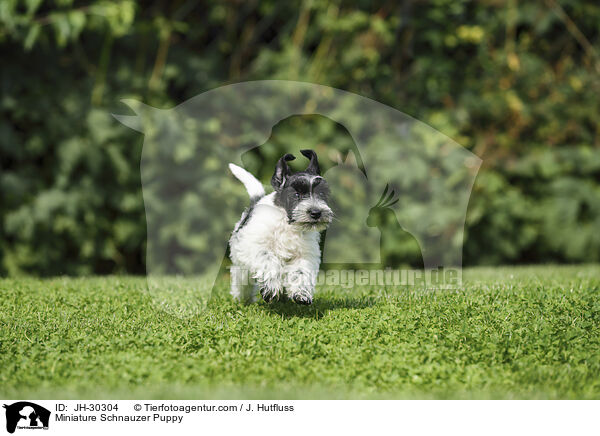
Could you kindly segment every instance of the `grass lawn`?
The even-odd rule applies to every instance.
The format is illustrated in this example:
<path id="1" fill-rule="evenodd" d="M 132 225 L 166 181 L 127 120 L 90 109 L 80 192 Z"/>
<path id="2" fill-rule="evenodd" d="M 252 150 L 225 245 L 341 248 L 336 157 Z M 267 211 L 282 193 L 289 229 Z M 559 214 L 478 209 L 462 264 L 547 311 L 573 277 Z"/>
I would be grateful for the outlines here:
<path id="1" fill-rule="evenodd" d="M 407 288 L 387 291 L 379 288 L 323 289 L 317 294 L 314 305 L 306 307 L 287 303 L 240 305 L 225 297 L 211 301 L 209 309 L 192 318 L 180 319 L 155 308 L 144 278 L 115 277 L 32 279 L 0 279 L 0 397 L 11 398 L 229 398 L 233 397 L 272 398 L 600 398 L 600 266 L 550 266 L 546 267 L 482 268 L 464 270 L 464 287 L 458 291 L 423 291 Z"/>

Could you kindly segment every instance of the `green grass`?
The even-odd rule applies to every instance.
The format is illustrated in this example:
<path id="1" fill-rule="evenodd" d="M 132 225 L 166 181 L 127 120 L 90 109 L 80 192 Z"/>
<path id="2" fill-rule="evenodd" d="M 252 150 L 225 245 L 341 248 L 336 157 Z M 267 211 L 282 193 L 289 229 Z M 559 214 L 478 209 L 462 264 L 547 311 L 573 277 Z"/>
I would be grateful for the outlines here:
<path id="1" fill-rule="evenodd" d="M 0 279 L 0 397 L 41 398 L 134 398 L 228 398 L 233 397 L 276 398 L 600 398 L 600 266 L 553 267 L 466 269 L 462 290 L 429 292 L 407 289 L 326 289 L 317 294 L 314 306 L 306 307 L 288 303 L 240 305 L 225 296 L 212 301 L 206 311 L 182 320 L 155 308 L 143 278 L 121 277 L 41 280 L 30 278 Z"/>

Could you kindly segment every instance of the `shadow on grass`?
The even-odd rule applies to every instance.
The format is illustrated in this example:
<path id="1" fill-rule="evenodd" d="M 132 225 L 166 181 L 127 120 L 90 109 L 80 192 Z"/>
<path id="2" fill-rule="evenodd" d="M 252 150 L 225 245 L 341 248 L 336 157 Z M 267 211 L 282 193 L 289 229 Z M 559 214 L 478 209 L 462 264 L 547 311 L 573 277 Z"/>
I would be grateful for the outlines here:
<path id="1" fill-rule="evenodd" d="M 270 303 L 260 303 L 262 309 L 266 311 L 284 318 L 288 319 L 296 317 L 320 319 L 324 317 L 328 312 L 337 310 L 352 309 L 362 309 L 371 307 L 377 304 L 377 297 L 344 297 L 340 298 L 322 297 L 317 296 L 312 305 L 307 306 L 297 304 L 288 299 L 284 299 Z"/>

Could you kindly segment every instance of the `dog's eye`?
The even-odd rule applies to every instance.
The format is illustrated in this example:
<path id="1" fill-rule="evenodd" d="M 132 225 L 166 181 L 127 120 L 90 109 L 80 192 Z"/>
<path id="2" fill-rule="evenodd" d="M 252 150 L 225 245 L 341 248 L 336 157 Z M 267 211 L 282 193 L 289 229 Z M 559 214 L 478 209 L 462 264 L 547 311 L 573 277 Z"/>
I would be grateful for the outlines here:
<path id="1" fill-rule="evenodd" d="M 297 192 L 296 191 L 294 195 L 296 199 L 297 199 L 301 198 L 301 194 Z"/>

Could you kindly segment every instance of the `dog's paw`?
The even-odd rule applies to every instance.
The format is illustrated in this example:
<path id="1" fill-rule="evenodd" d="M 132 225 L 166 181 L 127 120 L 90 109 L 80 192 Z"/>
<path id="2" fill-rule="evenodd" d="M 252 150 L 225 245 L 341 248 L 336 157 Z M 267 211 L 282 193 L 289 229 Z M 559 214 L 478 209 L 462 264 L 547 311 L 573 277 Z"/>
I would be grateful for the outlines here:
<path id="1" fill-rule="evenodd" d="M 292 297 L 292 298 L 295 303 L 302 305 L 311 305 L 313 301 L 311 296 L 302 294 L 297 294 Z"/>
<path id="2" fill-rule="evenodd" d="M 262 288 L 260 292 L 263 299 L 266 303 L 270 303 L 279 299 L 278 297 L 278 293 L 275 291 L 266 288 Z"/>

